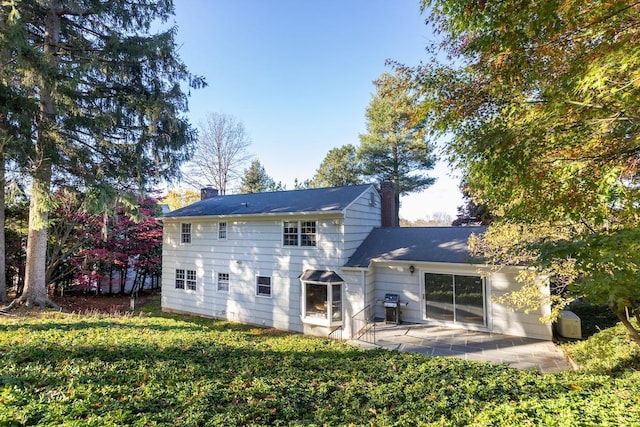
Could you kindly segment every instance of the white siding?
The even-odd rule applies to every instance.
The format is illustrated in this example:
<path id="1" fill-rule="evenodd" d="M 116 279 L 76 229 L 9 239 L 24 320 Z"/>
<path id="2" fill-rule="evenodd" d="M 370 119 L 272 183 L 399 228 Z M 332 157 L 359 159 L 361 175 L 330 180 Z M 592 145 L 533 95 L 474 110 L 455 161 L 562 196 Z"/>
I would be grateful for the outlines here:
<path id="1" fill-rule="evenodd" d="M 222 219 L 227 222 L 227 240 L 217 239 L 217 219 L 192 221 L 192 244 L 180 244 L 180 225 L 185 219 L 165 219 L 164 224 L 162 307 L 168 311 L 179 311 L 296 331 L 303 331 L 300 315 L 301 287 L 298 277 L 306 269 L 324 269 L 338 272 L 343 263 L 342 234 L 342 221 L 336 216 L 327 218 L 302 217 Z M 290 247 L 282 245 L 282 224 L 284 220 L 317 220 L 317 247 Z M 194 292 L 175 288 L 175 268 L 196 269 L 198 277 L 198 289 Z M 258 275 L 271 277 L 272 297 L 256 296 L 256 279 Z M 229 293 L 217 292 L 217 272 L 229 274 Z"/>
<path id="2" fill-rule="evenodd" d="M 344 231 L 344 254 L 343 265 L 366 238 L 373 228 L 381 226 L 381 205 L 380 198 L 377 191 L 372 187 L 360 197 L 353 202 L 345 211 L 344 223 L 343 227 Z M 373 207 L 371 204 L 371 196 L 374 201 Z"/>
<path id="3" fill-rule="evenodd" d="M 402 321 L 418 323 L 422 321 L 421 308 L 421 303 L 420 274 L 417 269 L 412 275 L 409 271 L 409 264 L 386 265 L 374 264 L 373 268 L 373 273 L 375 277 L 372 280 L 371 288 L 375 284 L 374 300 L 375 306 L 375 314 L 377 318 L 384 318 L 384 308 L 382 304 L 385 294 L 388 293 L 398 294 L 400 301 L 400 316 Z"/>
<path id="4" fill-rule="evenodd" d="M 372 267 L 375 282 L 368 286 L 375 289 L 376 317 L 384 319 L 384 308 L 382 304 L 385 293 L 394 293 L 399 294 L 401 304 L 401 320 L 406 322 L 425 323 L 423 305 L 423 287 L 422 276 L 427 272 L 448 274 L 471 275 L 479 275 L 479 269 L 475 266 L 464 264 L 388 262 L 384 263 L 375 263 Z M 551 340 L 552 336 L 551 324 L 539 322 L 541 316 L 548 313 L 549 308 L 545 307 L 543 311 L 526 314 L 495 302 L 494 298 L 507 292 L 518 289 L 520 285 L 515 279 L 518 270 L 514 268 L 504 268 L 499 272 L 493 274 L 486 278 L 487 303 L 487 328 L 479 328 L 496 333 Z M 415 271 L 412 275 L 409 270 L 409 265 L 414 265 Z"/>
<path id="5" fill-rule="evenodd" d="M 539 318 L 550 313 L 550 307 L 545 307 L 539 311 L 533 312 L 526 314 L 522 311 L 517 311 L 509 307 L 492 301 L 491 306 L 491 318 L 493 322 L 493 332 L 533 338 L 548 339 L 552 339 L 552 328 L 550 323 L 541 323 Z M 506 293 L 519 289 L 520 285 L 515 279 L 519 270 L 512 268 L 504 268 L 498 272 L 491 275 L 488 279 L 491 286 L 492 299 L 503 295 Z M 548 287 L 545 286 L 541 289 L 548 294 Z"/>
<path id="6" fill-rule="evenodd" d="M 358 270 L 348 269 L 350 270 L 343 270 L 339 273 L 345 281 L 343 292 L 343 304 L 344 328 L 343 337 L 348 338 L 352 336 L 351 320 L 352 316 L 362 310 L 366 305 L 364 295 L 366 291 L 364 279 L 366 276 L 366 272 Z"/>

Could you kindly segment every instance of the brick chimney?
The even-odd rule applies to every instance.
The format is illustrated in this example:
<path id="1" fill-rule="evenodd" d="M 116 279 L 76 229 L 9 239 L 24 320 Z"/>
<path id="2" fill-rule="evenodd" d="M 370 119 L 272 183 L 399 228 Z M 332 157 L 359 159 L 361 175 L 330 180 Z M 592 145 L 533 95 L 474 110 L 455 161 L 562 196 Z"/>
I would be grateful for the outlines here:
<path id="1" fill-rule="evenodd" d="M 396 226 L 395 192 L 395 187 L 392 181 L 383 181 L 380 186 L 381 206 L 381 227 L 392 227 Z"/>
<path id="2" fill-rule="evenodd" d="M 203 187 L 205 188 L 201 188 L 201 200 L 203 200 L 218 196 L 218 190 L 212 187 Z"/>

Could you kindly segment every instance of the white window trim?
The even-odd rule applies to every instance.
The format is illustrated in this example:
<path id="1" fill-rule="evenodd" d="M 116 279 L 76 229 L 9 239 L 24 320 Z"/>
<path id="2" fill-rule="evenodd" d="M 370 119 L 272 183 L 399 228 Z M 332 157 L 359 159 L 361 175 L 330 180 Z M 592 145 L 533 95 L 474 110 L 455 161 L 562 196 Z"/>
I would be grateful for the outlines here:
<path id="1" fill-rule="evenodd" d="M 231 281 L 230 278 L 230 274 L 226 272 L 217 272 L 215 278 L 216 276 L 216 292 L 227 294 L 231 293 L 230 292 L 230 285 Z M 227 288 L 226 290 L 220 289 L 220 275 L 222 274 L 226 274 L 227 278 Z"/>
<path id="2" fill-rule="evenodd" d="M 218 222 L 218 227 L 217 234 L 218 240 L 227 240 L 228 238 L 228 231 L 229 229 L 228 224 L 230 224 L 226 221 L 222 221 Z M 224 237 L 221 237 L 221 225 L 224 224 Z"/>
<path id="3" fill-rule="evenodd" d="M 336 326 L 344 325 L 344 298 L 345 282 L 339 282 L 331 283 L 312 281 L 301 281 L 302 290 L 301 288 L 301 319 L 303 323 L 321 326 L 333 327 Z M 341 298 L 342 320 L 336 321 L 332 321 L 332 309 L 327 311 L 327 318 L 324 319 L 306 316 L 306 284 L 314 284 L 327 286 L 327 302 L 332 301 L 333 293 L 332 285 L 341 285 Z"/>
<path id="4" fill-rule="evenodd" d="M 174 289 L 191 293 L 197 292 L 198 288 L 198 281 L 197 270 L 181 267 L 183 268 L 176 268 L 174 278 Z M 188 285 L 193 282 L 195 289 L 190 289 Z M 177 287 L 177 282 L 182 281 L 182 287 Z M 182 277 L 178 278 L 178 272 L 181 272 Z M 191 272 L 193 275 L 193 279 L 189 279 Z"/>
<path id="5" fill-rule="evenodd" d="M 273 280 L 272 276 L 260 275 L 255 275 L 255 295 L 258 297 L 263 298 L 267 298 L 272 299 L 273 297 Z M 259 285 L 258 284 L 258 278 L 260 278 L 261 277 L 265 277 L 269 278 L 269 287 L 270 291 L 269 295 L 259 293 L 258 290 Z"/>
<path id="6" fill-rule="evenodd" d="M 316 219 L 302 219 L 300 220 L 288 220 L 282 221 L 281 226 L 281 241 L 283 247 L 292 248 L 318 248 L 318 233 L 319 221 Z M 305 222 L 313 222 L 315 225 L 315 245 L 302 245 L 302 224 Z M 297 232 L 296 245 L 285 244 L 285 223 L 297 223 Z"/>
<path id="7" fill-rule="evenodd" d="M 180 223 L 180 230 L 179 228 L 180 236 L 180 244 L 183 245 L 191 245 L 193 240 L 192 223 Z M 185 226 L 188 225 L 189 229 L 188 233 L 185 233 L 183 227 Z M 188 242 L 185 241 L 185 236 L 188 236 Z"/>
<path id="8" fill-rule="evenodd" d="M 429 324 L 463 328 L 470 330 L 487 331 L 492 330 L 493 324 L 491 309 L 491 289 L 489 277 L 484 277 L 476 271 L 475 272 L 465 271 L 457 271 L 435 268 L 419 269 L 420 279 L 421 309 L 421 318 Z M 425 274 L 436 274 L 454 276 L 479 277 L 482 281 L 483 298 L 484 310 L 484 325 L 451 321 L 440 320 L 428 318 L 426 312 Z"/>
<path id="9" fill-rule="evenodd" d="M 191 292 L 197 292 L 198 288 L 197 270 L 189 270 L 185 269 L 185 290 Z M 190 273 L 194 274 L 192 279 L 189 278 L 190 274 Z M 193 288 L 190 287 L 190 284 L 192 284 Z"/>
<path id="10" fill-rule="evenodd" d="M 177 268 L 175 269 L 174 282 L 174 289 L 181 290 L 185 290 L 186 288 L 186 270 L 182 268 Z M 181 282 L 181 287 L 177 286 L 179 281 Z M 181 277 L 177 274 L 181 271 Z"/>

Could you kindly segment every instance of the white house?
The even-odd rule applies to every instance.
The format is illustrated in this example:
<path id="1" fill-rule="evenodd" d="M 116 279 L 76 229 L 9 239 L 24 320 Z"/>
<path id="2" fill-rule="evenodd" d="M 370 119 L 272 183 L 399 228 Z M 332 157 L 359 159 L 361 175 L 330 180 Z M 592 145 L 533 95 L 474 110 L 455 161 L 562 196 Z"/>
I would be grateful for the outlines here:
<path id="1" fill-rule="evenodd" d="M 405 322 L 430 323 L 551 340 L 551 325 L 539 322 L 542 313 L 524 314 L 494 302 L 492 297 L 517 288 L 517 268 L 507 268 L 486 277 L 479 272 L 489 268 L 469 257 L 467 239 L 471 234 L 484 232 L 482 227 L 440 227 L 406 228 L 392 227 L 395 213 L 393 187 L 384 182 L 380 193 L 371 185 L 219 196 L 210 190 L 203 191 L 203 200 L 164 215 L 164 228 L 162 287 L 162 307 L 164 311 L 195 314 L 323 336 L 338 327 L 343 327 L 343 338 L 354 335 L 351 318 L 367 307 L 379 319 L 390 316 L 383 304 L 386 293 L 399 295 L 400 320 Z"/>

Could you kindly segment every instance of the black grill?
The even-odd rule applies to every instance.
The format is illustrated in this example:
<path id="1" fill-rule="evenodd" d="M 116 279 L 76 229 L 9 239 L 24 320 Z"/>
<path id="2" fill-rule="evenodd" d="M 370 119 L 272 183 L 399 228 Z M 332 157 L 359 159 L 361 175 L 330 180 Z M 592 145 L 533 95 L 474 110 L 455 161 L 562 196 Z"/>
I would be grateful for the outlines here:
<path id="1" fill-rule="evenodd" d="M 400 324 L 400 302 L 398 294 L 391 294 L 389 293 L 385 295 L 383 303 L 385 310 L 385 323 Z"/>

